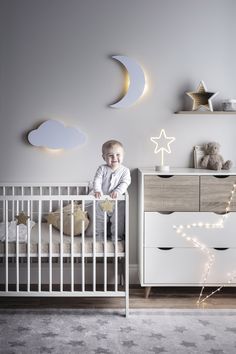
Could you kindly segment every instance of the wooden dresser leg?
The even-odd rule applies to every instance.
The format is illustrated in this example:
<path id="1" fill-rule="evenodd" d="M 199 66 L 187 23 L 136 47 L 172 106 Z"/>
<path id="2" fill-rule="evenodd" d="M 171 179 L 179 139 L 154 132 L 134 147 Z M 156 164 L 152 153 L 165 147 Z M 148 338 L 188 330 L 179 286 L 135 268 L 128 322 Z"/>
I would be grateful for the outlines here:
<path id="1" fill-rule="evenodd" d="M 147 299 L 149 296 L 151 291 L 151 287 L 145 287 L 145 298 Z"/>

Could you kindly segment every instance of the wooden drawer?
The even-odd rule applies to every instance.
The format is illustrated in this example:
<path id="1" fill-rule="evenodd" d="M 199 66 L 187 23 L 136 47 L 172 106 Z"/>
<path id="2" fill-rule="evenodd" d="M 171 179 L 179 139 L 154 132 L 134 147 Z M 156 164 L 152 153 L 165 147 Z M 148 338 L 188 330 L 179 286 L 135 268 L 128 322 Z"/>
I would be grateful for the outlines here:
<path id="1" fill-rule="evenodd" d="M 236 182 L 236 176 L 227 176 L 223 177 L 209 176 L 200 176 L 200 211 L 206 211 L 225 212 L 230 196 L 231 198 L 231 193 L 233 186 Z M 236 194 L 231 202 L 230 209 L 232 211 L 236 211 Z"/>
<path id="2" fill-rule="evenodd" d="M 174 248 L 167 250 L 156 248 L 145 248 L 144 251 L 145 264 L 144 275 L 144 283 L 148 285 L 176 285 L 180 284 L 185 285 L 201 285 L 203 280 L 203 275 L 204 269 L 207 259 L 206 255 L 196 248 Z M 215 261 L 211 269 L 211 271 L 207 280 L 206 285 L 211 285 L 226 284 L 229 278 L 228 273 L 234 271 L 235 267 L 236 253 L 236 249 L 229 249 L 225 250 L 212 250 L 215 257 Z M 233 283 L 235 284 L 236 280 L 234 279 Z"/>
<path id="3" fill-rule="evenodd" d="M 169 176 L 149 175 L 145 175 L 144 178 L 144 211 L 199 211 L 199 176 Z"/>
<path id="4" fill-rule="evenodd" d="M 163 214 L 156 212 L 144 212 L 144 246 L 147 247 L 183 247 L 181 248 L 193 247 L 193 243 L 189 242 L 179 234 L 177 234 L 173 226 L 197 224 L 214 224 L 218 223 L 222 216 L 211 212 L 204 212 L 200 213 L 196 212 L 176 212 L 169 214 Z M 228 214 L 223 224 L 223 228 L 206 228 L 201 226 L 193 227 L 190 229 L 185 228 L 183 232 L 184 232 L 191 237 L 195 237 L 206 246 L 211 247 L 236 247 L 236 213 L 233 212 Z"/>

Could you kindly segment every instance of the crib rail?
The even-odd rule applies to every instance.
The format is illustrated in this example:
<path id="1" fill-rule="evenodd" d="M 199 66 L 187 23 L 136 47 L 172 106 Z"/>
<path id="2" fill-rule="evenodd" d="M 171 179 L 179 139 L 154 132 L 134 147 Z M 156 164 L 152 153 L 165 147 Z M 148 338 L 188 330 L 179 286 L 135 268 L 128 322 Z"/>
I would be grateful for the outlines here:
<path id="1" fill-rule="evenodd" d="M 126 298 L 126 315 L 128 314 L 129 278 L 128 256 L 129 252 L 129 199 L 127 193 L 113 201 L 109 196 L 104 196 L 98 200 L 91 195 L 86 195 L 89 191 L 89 183 L 78 184 L 59 184 L 35 184 L 0 184 L 0 218 L 5 230 L 5 241 L 0 243 L 0 296 L 89 296 L 96 297 L 101 296 L 112 297 L 121 296 Z M 106 200 L 114 202 L 115 224 L 115 237 L 113 241 L 109 240 L 108 220 L 109 214 L 104 210 L 104 238 L 99 244 L 96 238 L 96 210 L 98 204 Z M 79 204 L 82 215 L 86 215 L 88 206 L 92 212 L 92 235 L 86 236 L 85 219 L 81 218 L 81 236 L 75 236 L 75 208 Z M 119 216 L 118 205 L 122 201 L 125 206 L 125 236 L 123 241 L 118 241 L 118 220 Z M 52 213 L 57 213 L 60 221 L 59 234 L 59 241 L 54 245 L 54 226 L 45 218 Z M 16 225 L 16 237 L 14 241 L 10 240 L 10 223 L 16 221 L 21 212 L 27 219 Z M 64 208 L 69 205 L 69 219 L 70 231 L 69 235 L 64 235 L 65 212 Z M 26 244 L 21 243 L 22 224 L 26 231 Z M 33 240 L 33 228 L 36 228 L 37 240 Z M 31 222 L 37 223 L 31 230 Z M 45 243 L 45 227 L 47 231 Z"/>

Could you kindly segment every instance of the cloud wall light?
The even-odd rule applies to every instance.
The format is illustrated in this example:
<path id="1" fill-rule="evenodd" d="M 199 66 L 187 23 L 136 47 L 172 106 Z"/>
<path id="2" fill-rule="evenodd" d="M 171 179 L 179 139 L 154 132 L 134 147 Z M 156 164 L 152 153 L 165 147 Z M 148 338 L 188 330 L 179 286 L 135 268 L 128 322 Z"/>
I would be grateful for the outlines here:
<path id="1" fill-rule="evenodd" d="M 83 144 L 86 140 L 85 134 L 78 129 L 73 127 L 66 127 L 62 122 L 55 120 L 48 120 L 43 123 L 36 129 L 32 131 L 28 134 L 28 140 L 31 145 L 38 147 L 42 147 L 55 150 L 62 149 L 71 149 Z"/>

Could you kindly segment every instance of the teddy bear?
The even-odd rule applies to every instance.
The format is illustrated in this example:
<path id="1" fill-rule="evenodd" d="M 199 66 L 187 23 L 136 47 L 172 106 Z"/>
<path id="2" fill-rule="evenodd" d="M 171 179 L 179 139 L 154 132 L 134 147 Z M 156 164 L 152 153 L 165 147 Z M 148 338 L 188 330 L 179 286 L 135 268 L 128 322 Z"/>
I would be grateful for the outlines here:
<path id="1" fill-rule="evenodd" d="M 205 168 L 213 170 L 222 170 L 220 169 L 226 170 L 230 169 L 232 166 L 232 161 L 228 160 L 224 162 L 223 158 L 219 153 L 220 148 L 220 144 L 216 142 L 211 142 L 207 144 L 202 145 L 205 152 L 205 156 L 200 160 L 200 167 Z"/>

